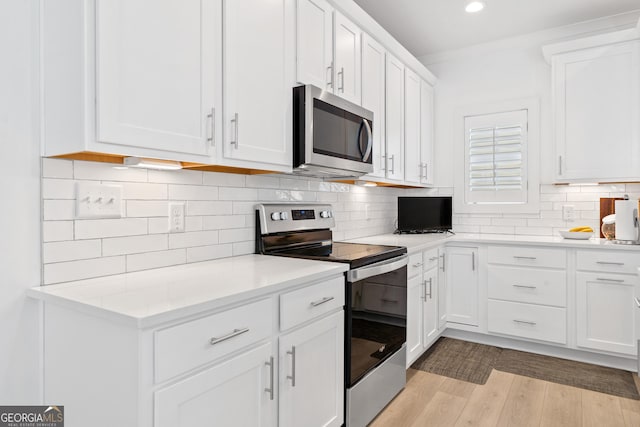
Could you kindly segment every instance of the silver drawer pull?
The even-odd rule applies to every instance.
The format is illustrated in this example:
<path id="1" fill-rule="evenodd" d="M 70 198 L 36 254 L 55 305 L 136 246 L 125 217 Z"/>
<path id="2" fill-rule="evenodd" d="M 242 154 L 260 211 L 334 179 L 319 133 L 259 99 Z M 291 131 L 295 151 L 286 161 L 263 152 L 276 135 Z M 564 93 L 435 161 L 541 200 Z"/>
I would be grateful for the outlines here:
<path id="1" fill-rule="evenodd" d="M 381 301 L 385 303 L 392 303 L 396 304 L 400 302 L 397 300 L 393 300 L 382 298 Z"/>
<path id="2" fill-rule="evenodd" d="M 526 256 L 514 256 L 515 259 L 521 259 L 532 260 L 536 260 L 537 258 L 538 257 Z"/>
<path id="3" fill-rule="evenodd" d="M 520 324 L 525 324 L 529 325 L 534 326 L 537 324 L 536 322 L 523 320 L 514 319 L 513 322 Z"/>
<path id="4" fill-rule="evenodd" d="M 636 297 L 634 297 L 634 300 L 635 302 L 638 307 L 639 309 L 640 307 L 640 300 Z"/>
<path id="5" fill-rule="evenodd" d="M 434 261 L 438 259 L 437 255 L 436 257 L 431 257 L 430 256 L 429 261 Z"/>
<path id="6" fill-rule="evenodd" d="M 511 286 L 518 288 L 532 289 L 536 289 L 538 287 L 529 285 L 522 285 L 514 284 Z"/>
<path id="7" fill-rule="evenodd" d="M 625 264 L 621 262 L 612 262 L 600 261 L 595 262 L 598 264 L 607 265 L 615 265 L 622 266 Z"/>
<path id="8" fill-rule="evenodd" d="M 330 297 L 325 297 L 320 300 L 316 301 L 310 303 L 311 306 L 316 307 L 332 300 L 334 300 L 334 297 L 332 296 Z"/>
<path id="9" fill-rule="evenodd" d="M 274 360 L 273 356 L 271 356 L 269 362 L 265 362 L 265 366 L 269 366 L 270 370 L 270 387 L 264 389 L 264 391 L 270 394 L 270 400 L 274 400 Z"/>
<path id="10" fill-rule="evenodd" d="M 418 263 L 413 264 L 411 265 L 415 268 L 417 268 L 423 265 L 424 264 L 420 262 Z"/>
<path id="11" fill-rule="evenodd" d="M 210 345 L 214 345 L 232 338 L 238 336 L 247 332 L 249 332 L 250 328 L 244 328 L 242 329 L 235 329 L 230 333 L 221 337 L 215 338 L 217 337 L 212 337 L 209 341 Z"/>
<path id="12" fill-rule="evenodd" d="M 613 282 L 618 283 L 623 283 L 626 281 L 623 279 L 618 279 L 600 278 L 596 278 L 597 281 Z"/>

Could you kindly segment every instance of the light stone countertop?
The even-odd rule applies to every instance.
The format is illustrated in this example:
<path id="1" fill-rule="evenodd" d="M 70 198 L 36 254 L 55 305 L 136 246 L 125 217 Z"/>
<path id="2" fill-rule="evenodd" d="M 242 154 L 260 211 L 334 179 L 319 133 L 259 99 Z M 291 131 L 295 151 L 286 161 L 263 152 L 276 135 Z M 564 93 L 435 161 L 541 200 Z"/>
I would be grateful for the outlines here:
<path id="1" fill-rule="evenodd" d="M 143 328 L 152 327 L 161 323 L 281 291 L 286 289 L 343 274 L 348 268 L 348 264 L 261 255 L 246 255 L 215 260 L 103 277 L 28 289 L 28 295 L 34 298 L 79 310 L 91 314 Z"/>

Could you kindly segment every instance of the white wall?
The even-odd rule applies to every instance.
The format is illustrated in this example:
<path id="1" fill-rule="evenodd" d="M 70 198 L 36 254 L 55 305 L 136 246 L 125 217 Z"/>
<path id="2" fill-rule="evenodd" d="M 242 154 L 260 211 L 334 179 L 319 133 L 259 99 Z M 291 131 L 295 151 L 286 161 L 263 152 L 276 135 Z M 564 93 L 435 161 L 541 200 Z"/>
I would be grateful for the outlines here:
<path id="1" fill-rule="evenodd" d="M 536 214 L 454 214 L 454 231 L 461 232 L 550 235 L 557 234 L 557 230 L 569 228 L 579 223 L 599 227 L 599 197 L 618 197 L 628 192 L 632 198 L 640 196 L 640 185 L 616 185 L 567 187 L 549 185 L 553 180 L 553 168 L 556 164 L 554 155 L 551 102 L 551 67 L 544 59 L 541 49 L 543 45 L 563 40 L 635 26 L 640 13 L 635 12 L 613 17 L 475 46 L 457 51 L 447 52 L 421 58 L 422 62 L 439 78 L 436 88 L 436 184 L 440 187 L 454 187 L 454 170 L 453 145 L 464 142 L 455 140 L 454 120 L 456 109 L 516 99 L 535 97 L 540 100 L 540 212 Z M 574 205 L 577 213 L 576 222 L 570 223 L 562 220 L 561 209 L 564 204 Z"/>
<path id="2" fill-rule="evenodd" d="M 35 44 L 36 40 L 32 26 L 35 0 L 1 0 L 0 5 L 0 111 L 0 157 L 2 164 L 0 172 L 0 220 L 2 235 L 0 242 L 0 372 L 0 405 L 15 404 L 37 404 L 41 402 L 41 380 L 40 311 L 37 303 L 24 297 L 25 289 L 39 285 L 41 276 L 40 251 L 40 168 L 39 148 L 36 137 L 35 95 L 33 58 L 36 54 Z"/>

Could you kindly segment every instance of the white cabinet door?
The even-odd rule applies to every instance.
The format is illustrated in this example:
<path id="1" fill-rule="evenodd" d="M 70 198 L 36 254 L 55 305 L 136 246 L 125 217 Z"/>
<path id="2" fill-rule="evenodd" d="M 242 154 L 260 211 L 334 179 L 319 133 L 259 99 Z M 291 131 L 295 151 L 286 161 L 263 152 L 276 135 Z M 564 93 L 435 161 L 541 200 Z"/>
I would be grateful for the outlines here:
<path id="1" fill-rule="evenodd" d="M 447 298 L 447 321 L 474 326 L 478 326 L 478 309 L 479 305 L 478 296 L 478 259 L 477 248 L 455 247 L 448 247 L 446 250 L 446 268 L 448 293 Z"/>
<path id="2" fill-rule="evenodd" d="M 356 104 L 361 105 L 361 29 L 354 24 L 345 17 L 336 11 L 334 14 L 334 41 L 335 63 L 335 83 L 334 93 Z"/>
<path id="3" fill-rule="evenodd" d="M 557 176 L 558 180 L 589 179 L 600 181 L 613 181 L 640 177 L 640 169 L 640 105 L 640 40 L 587 49 L 555 55 L 552 61 L 555 85 L 554 90 L 557 155 Z"/>
<path id="4" fill-rule="evenodd" d="M 383 47 L 369 36 L 363 33 L 362 42 L 362 69 L 365 70 L 362 74 L 362 107 L 373 112 L 373 172 L 369 175 L 377 177 L 385 177 L 386 165 L 385 120 L 385 51 Z"/>
<path id="5" fill-rule="evenodd" d="M 276 426 L 275 395 L 270 390 L 274 389 L 273 378 L 274 361 L 271 344 L 265 344 L 259 347 L 160 390 L 155 393 L 154 405 L 155 409 L 154 427 L 199 427 L 205 425 L 249 427 L 267 426 Z"/>
<path id="6" fill-rule="evenodd" d="M 424 273 L 423 278 L 423 285 L 424 289 L 423 294 L 423 334 L 422 341 L 425 348 L 429 346 L 435 339 L 438 335 L 439 331 L 439 325 L 438 300 L 439 296 L 438 281 L 438 269 L 434 268 Z"/>
<path id="7" fill-rule="evenodd" d="M 221 120 L 221 97 L 222 9 L 221 0 L 187 0 L 179 2 L 158 2 L 151 0 L 98 0 L 96 4 L 96 64 L 97 140 L 102 142 L 174 152 L 206 155 L 211 144 L 221 139 L 220 126 L 214 126 L 209 120 Z M 218 135 L 209 135 L 213 128 Z"/>
<path id="8" fill-rule="evenodd" d="M 291 165 L 292 159 L 291 127 L 292 107 L 293 59 L 287 55 L 293 55 L 293 0 L 275 0 L 271 1 L 251 0 L 225 0 L 224 15 L 224 80 L 224 140 L 223 155 L 227 158 L 281 165 Z"/>
<path id="9" fill-rule="evenodd" d="M 636 355 L 638 332 L 636 328 L 636 318 L 638 309 L 635 301 L 637 276 L 630 276 L 605 273 L 588 273 L 578 272 L 576 276 L 577 316 L 577 344 L 581 347 L 632 355 Z"/>
<path id="10" fill-rule="evenodd" d="M 333 70 L 332 66 L 333 56 L 333 9 L 326 0 L 297 0 L 296 30 L 296 53 L 297 59 L 296 78 L 298 83 L 314 85 L 322 89 L 333 91 Z"/>
<path id="11" fill-rule="evenodd" d="M 444 330 L 446 328 L 447 316 L 447 296 L 448 292 L 447 288 L 446 265 L 446 249 L 441 247 L 438 251 L 438 299 L 438 327 L 440 331 Z"/>
<path id="12" fill-rule="evenodd" d="M 422 182 L 423 168 L 421 162 L 421 81 L 419 76 L 409 69 L 405 68 L 404 122 L 405 160 L 405 182 L 410 183 L 418 184 Z"/>
<path id="13" fill-rule="evenodd" d="M 279 411 L 280 427 L 317 426 L 341 426 L 344 420 L 344 312 L 339 312 L 282 336 L 279 343 L 280 389 Z"/>
<path id="14" fill-rule="evenodd" d="M 406 332 L 407 336 L 406 340 L 407 350 L 407 368 L 422 354 L 423 348 L 423 343 L 422 338 L 423 332 L 423 318 L 422 318 L 424 291 L 424 286 L 421 273 L 407 280 L 407 325 Z"/>
<path id="15" fill-rule="evenodd" d="M 386 117 L 385 121 L 387 152 L 387 178 L 395 180 L 404 180 L 403 164 L 404 154 L 404 64 L 394 57 L 387 53 L 386 58 L 386 92 L 385 96 L 386 106 Z"/>
<path id="16" fill-rule="evenodd" d="M 434 181 L 434 116 L 435 112 L 434 105 L 434 89 L 430 84 L 422 80 L 420 87 L 420 119 L 421 123 L 420 128 L 420 162 L 423 168 L 421 178 L 421 184 L 433 185 Z"/>

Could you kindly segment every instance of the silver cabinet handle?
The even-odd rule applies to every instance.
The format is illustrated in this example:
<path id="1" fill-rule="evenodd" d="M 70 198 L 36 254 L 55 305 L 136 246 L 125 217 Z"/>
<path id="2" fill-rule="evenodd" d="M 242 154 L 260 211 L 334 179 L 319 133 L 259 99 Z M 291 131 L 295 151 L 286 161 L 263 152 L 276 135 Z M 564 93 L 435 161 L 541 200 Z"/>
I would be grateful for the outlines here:
<path id="1" fill-rule="evenodd" d="M 536 322 L 523 320 L 513 319 L 513 322 L 521 324 L 527 324 L 533 326 L 535 326 L 537 324 Z"/>
<path id="2" fill-rule="evenodd" d="M 429 284 L 429 291 L 427 295 L 425 291 L 425 301 L 426 303 L 426 298 L 428 295 L 429 299 L 432 299 L 432 278 L 429 278 L 428 282 Z"/>
<path id="3" fill-rule="evenodd" d="M 538 257 L 526 256 L 512 256 L 516 259 L 534 260 L 538 259 L 536 258 Z"/>
<path id="4" fill-rule="evenodd" d="M 433 261 L 438 259 L 437 255 L 436 257 L 431 257 L 430 256 L 429 261 Z"/>
<path id="5" fill-rule="evenodd" d="M 422 284 L 423 290 L 422 298 L 425 303 L 427 299 L 426 283 L 427 282 L 423 280 Z"/>
<path id="6" fill-rule="evenodd" d="M 296 372 L 295 368 L 296 360 L 296 347 L 292 345 L 291 351 L 287 351 L 287 354 L 291 355 L 292 365 L 291 371 L 291 375 L 287 375 L 286 379 L 290 379 L 292 387 L 295 387 L 296 378 Z"/>
<path id="7" fill-rule="evenodd" d="M 640 308 L 640 300 L 636 297 L 634 297 L 634 300 L 638 308 Z"/>
<path id="8" fill-rule="evenodd" d="M 230 120 L 234 125 L 234 140 L 230 141 L 230 144 L 235 146 L 236 150 L 238 147 L 238 143 L 239 137 L 238 139 L 239 129 L 239 123 L 238 121 L 239 115 L 240 114 L 236 113 L 234 115 L 234 119 Z"/>
<path id="9" fill-rule="evenodd" d="M 615 265 L 622 266 L 625 264 L 622 262 L 614 262 L 600 261 L 596 261 L 597 264 L 608 265 Z"/>
<path id="10" fill-rule="evenodd" d="M 333 91 L 334 85 L 334 80 L 333 67 L 333 63 L 327 67 L 327 71 L 329 72 L 329 81 L 327 84 L 327 86 L 331 88 Z"/>
<path id="11" fill-rule="evenodd" d="M 396 304 L 400 302 L 397 300 L 392 300 L 384 298 L 381 298 L 381 301 L 385 303 L 391 303 Z"/>
<path id="12" fill-rule="evenodd" d="M 368 161 L 370 156 L 371 156 L 373 140 L 372 137 L 372 131 L 367 119 L 362 119 L 365 128 L 367 132 L 367 147 L 363 156 L 362 159 L 363 163 Z"/>
<path id="13" fill-rule="evenodd" d="M 248 332 L 249 332 L 250 328 L 244 328 L 240 329 L 235 329 L 230 333 L 221 337 L 212 337 L 209 341 L 210 345 L 214 345 L 227 340 Z"/>
<path id="14" fill-rule="evenodd" d="M 415 263 L 411 265 L 415 268 L 417 268 L 423 265 L 423 263 L 421 262 L 417 262 L 419 263 Z"/>
<path id="15" fill-rule="evenodd" d="M 420 163 L 418 164 L 419 170 L 419 180 L 422 180 L 423 176 L 424 163 Z"/>
<path id="16" fill-rule="evenodd" d="M 471 254 L 472 256 L 471 260 L 472 262 L 472 271 L 475 271 L 475 252 L 472 252 Z"/>
<path id="17" fill-rule="evenodd" d="M 215 108 L 211 108 L 210 112 L 207 116 L 208 121 L 209 121 L 207 129 L 208 134 L 207 136 L 207 140 L 210 144 L 211 146 L 215 146 Z"/>
<path id="18" fill-rule="evenodd" d="M 442 270 L 444 273 L 445 269 L 445 253 L 443 253 L 443 254 L 439 256 L 442 258 Z"/>
<path id="19" fill-rule="evenodd" d="M 513 284 L 512 286 L 518 288 L 530 289 L 534 289 L 538 288 L 536 286 L 524 285 Z"/>
<path id="20" fill-rule="evenodd" d="M 270 387 L 264 389 L 264 391 L 270 394 L 270 400 L 274 400 L 274 360 L 273 356 L 271 356 L 269 362 L 265 362 L 265 366 L 269 366 L 270 370 Z"/>
<path id="21" fill-rule="evenodd" d="M 558 159 L 558 175 L 562 175 L 562 156 L 559 156 Z"/>
<path id="22" fill-rule="evenodd" d="M 392 154 L 389 158 L 391 161 L 391 172 L 389 173 L 394 174 L 395 172 L 395 155 Z"/>
<path id="23" fill-rule="evenodd" d="M 320 300 L 316 301 L 310 303 L 311 306 L 316 307 L 326 303 L 332 300 L 334 300 L 334 297 L 332 296 L 328 297 L 325 297 Z"/>
<path id="24" fill-rule="evenodd" d="M 340 92 L 344 93 L 344 67 L 341 67 L 341 71 L 336 74 L 340 75 L 340 81 L 338 89 Z"/>
<path id="25" fill-rule="evenodd" d="M 424 178 L 426 182 L 428 179 L 428 164 L 426 163 L 424 163 Z"/>
<path id="26" fill-rule="evenodd" d="M 597 281 L 613 282 L 616 283 L 623 283 L 626 281 L 623 279 L 618 279 L 600 278 L 596 278 Z"/>
<path id="27" fill-rule="evenodd" d="M 386 160 L 387 162 L 387 156 L 384 154 L 382 154 L 381 157 L 381 171 L 387 171 Z"/>

